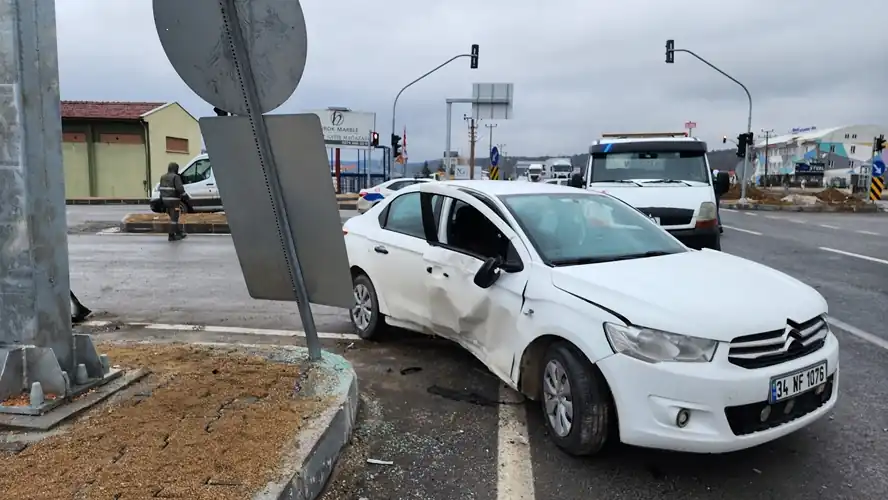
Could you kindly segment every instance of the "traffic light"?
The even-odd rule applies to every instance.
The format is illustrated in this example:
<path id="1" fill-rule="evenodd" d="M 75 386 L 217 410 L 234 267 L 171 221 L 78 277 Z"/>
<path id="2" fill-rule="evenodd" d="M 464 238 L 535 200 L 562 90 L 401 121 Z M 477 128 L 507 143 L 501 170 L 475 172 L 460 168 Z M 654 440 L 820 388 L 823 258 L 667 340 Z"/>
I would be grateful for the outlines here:
<path id="1" fill-rule="evenodd" d="M 753 144 L 753 135 L 750 131 L 749 133 L 745 133 L 737 135 L 737 150 L 736 155 L 741 158 L 746 156 L 747 147 L 751 147 Z M 723 139 L 726 140 L 726 137 Z"/>
<path id="2" fill-rule="evenodd" d="M 378 132 L 373 131 L 371 135 L 371 147 L 376 148 L 379 146 L 379 136 Z"/>
<path id="3" fill-rule="evenodd" d="M 666 63 L 670 64 L 674 63 L 674 40 L 666 40 Z"/>
<path id="4" fill-rule="evenodd" d="M 723 144 L 726 144 L 727 140 L 727 136 L 725 136 L 727 135 L 723 136 Z"/>
<path id="5" fill-rule="evenodd" d="M 478 69 L 479 48 L 479 44 L 474 44 L 471 46 L 470 67 L 472 69 Z"/>
<path id="6" fill-rule="evenodd" d="M 882 152 L 886 147 L 886 140 L 884 134 L 880 134 L 878 137 L 874 138 L 874 150 L 877 154 Z"/>
<path id="7" fill-rule="evenodd" d="M 392 149 L 392 158 L 398 158 L 401 154 L 401 136 L 392 133 L 391 141 Z"/>

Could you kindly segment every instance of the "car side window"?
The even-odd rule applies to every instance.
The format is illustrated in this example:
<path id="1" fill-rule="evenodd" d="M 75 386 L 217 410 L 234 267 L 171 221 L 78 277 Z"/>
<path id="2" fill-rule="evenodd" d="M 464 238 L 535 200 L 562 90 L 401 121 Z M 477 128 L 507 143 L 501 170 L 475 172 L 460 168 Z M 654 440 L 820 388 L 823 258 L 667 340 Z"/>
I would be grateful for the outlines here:
<path id="1" fill-rule="evenodd" d="M 501 258 L 503 262 L 520 262 L 520 258 L 512 244 L 493 222 L 478 210 L 472 206 L 460 200 L 454 200 L 448 215 L 446 241 L 447 246 L 459 251 L 475 256 L 483 260 L 489 258 Z"/>
<path id="2" fill-rule="evenodd" d="M 202 159 L 195 162 L 185 169 L 181 174 L 183 184 L 190 184 L 208 179 L 210 177 L 211 169 L 211 165 L 209 159 Z"/>
<path id="3" fill-rule="evenodd" d="M 421 200 L 419 191 L 401 195 L 391 201 L 380 216 L 381 225 L 384 229 L 397 232 L 425 240 L 422 218 Z M 439 195 L 433 195 L 432 204 L 437 228 L 439 221 L 441 208 L 443 200 Z"/>
<path id="4" fill-rule="evenodd" d="M 400 181 L 392 183 L 388 188 L 388 189 L 392 191 L 396 191 L 401 189 L 407 186 L 412 184 L 412 182 L 410 181 Z"/>

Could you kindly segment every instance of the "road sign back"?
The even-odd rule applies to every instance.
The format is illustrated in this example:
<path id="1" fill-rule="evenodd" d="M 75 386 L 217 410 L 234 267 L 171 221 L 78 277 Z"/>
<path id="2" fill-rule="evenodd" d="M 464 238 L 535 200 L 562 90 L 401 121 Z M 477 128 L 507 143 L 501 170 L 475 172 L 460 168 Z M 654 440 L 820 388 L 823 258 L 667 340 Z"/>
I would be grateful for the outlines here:
<path id="1" fill-rule="evenodd" d="M 153 0 L 155 24 L 163 48 L 174 69 L 193 91 L 213 106 L 238 115 L 246 115 L 249 111 L 242 86 L 242 65 L 251 64 L 258 91 L 260 113 L 266 113 L 280 106 L 293 94 L 303 74 L 307 53 L 307 37 L 304 17 L 299 0 Z M 238 61 L 233 54 L 231 38 L 232 29 L 230 11 L 236 8 L 241 20 L 241 29 L 250 61 Z"/>

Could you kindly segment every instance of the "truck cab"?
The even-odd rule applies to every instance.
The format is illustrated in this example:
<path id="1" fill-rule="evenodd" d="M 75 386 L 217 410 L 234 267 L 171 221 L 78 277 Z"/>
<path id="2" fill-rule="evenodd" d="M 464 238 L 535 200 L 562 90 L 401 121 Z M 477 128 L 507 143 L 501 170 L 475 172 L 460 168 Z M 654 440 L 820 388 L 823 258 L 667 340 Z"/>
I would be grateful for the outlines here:
<path id="1" fill-rule="evenodd" d="M 582 187 L 607 193 L 620 199 L 646 214 L 689 247 L 698 249 L 707 248 L 720 250 L 721 227 L 719 222 L 717 197 L 729 189 L 728 174 L 713 175 L 708 163 L 706 143 L 683 133 L 624 134 L 605 134 L 590 147 L 588 162 L 582 176 Z"/>
<path id="2" fill-rule="evenodd" d="M 527 169 L 527 180 L 531 182 L 539 182 L 543 180 L 544 174 L 544 168 L 543 164 L 530 164 Z"/>

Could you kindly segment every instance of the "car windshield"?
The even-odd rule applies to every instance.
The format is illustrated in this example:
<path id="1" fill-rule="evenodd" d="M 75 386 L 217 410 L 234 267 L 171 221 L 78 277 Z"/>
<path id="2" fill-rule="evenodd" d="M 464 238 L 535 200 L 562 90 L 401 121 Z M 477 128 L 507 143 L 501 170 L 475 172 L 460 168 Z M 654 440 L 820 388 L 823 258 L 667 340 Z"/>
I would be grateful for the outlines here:
<path id="1" fill-rule="evenodd" d="M 591 182 L 598 182 L 636 180 L 659 181 L 689 181 L 709 183 L 705 161 L 705 153 L 697 151 L 657 151 L 648 152 L 593 153 L 591 162 L 592 172 Z"/>
<path id="2" fill-rule="evenodd" d="M 502 195 L 501 199 L 516 219 L 534 247 L 547 264 L 553 266 L 563 266 L 587 264 L 658 256 L 688 251 L 681 243 L 659 227 L 656 223 L 634 208 L 609 196 L 581 192 L 577 193 L 559 193 Z"/>

